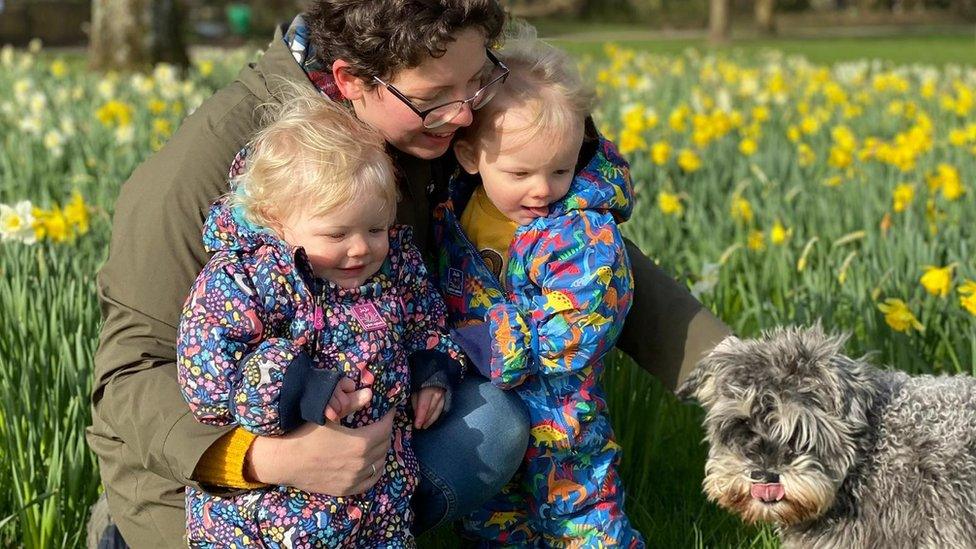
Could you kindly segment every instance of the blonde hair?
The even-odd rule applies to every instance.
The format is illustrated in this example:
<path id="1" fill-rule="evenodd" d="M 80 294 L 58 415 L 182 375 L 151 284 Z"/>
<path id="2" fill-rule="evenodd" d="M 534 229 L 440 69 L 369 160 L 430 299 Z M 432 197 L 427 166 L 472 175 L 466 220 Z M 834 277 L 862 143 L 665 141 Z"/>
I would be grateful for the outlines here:
<path id="1" fill-rule="evenodd" d="M 234 180 L 238 188 L 230 196 L 231 203 L 240 206 L 249 220 L 262 226 L 278 230 L 283 219 L 292 212 L 298 211 L 313 216 L 322 215 L 356 200 L 380 199 L 379 210 L 388 212 L 390 223 L 394 220 L 398 198 L 394 165 L 386 151 L 386 144 L 382 135 L 357 118 L 350 111 L 306 86 L 285 83 L 279 95 L 279 102 L 262 105 L 264 126 L 248 145 L 244 172 Z"/>
<path id="2" fill-rule="evenodd" d="M 567 53 L 544 42 L 537 37 L 534 27 L 525 22 L 515 22 L 506 34 L 503 48 L 497 53 L 498 57 L 511 71 L 505 83 L 500 88 L 496 97 L 478 112 L 472 125 L 463 130 L 462 138 L 469 141 L 478 137 L 485 128 L 493 127 L 497 122 L 498 115 L 506 109 L 516 107 L 526 107 L 534 114 L 523 129 L 529 130 L 528 139 L 534 139 L 544 132 L 548 135 L 565 135 L 569 129 L 583 124 L 595 103 L 595 92 L 582 79 L 575 63 Z"/>

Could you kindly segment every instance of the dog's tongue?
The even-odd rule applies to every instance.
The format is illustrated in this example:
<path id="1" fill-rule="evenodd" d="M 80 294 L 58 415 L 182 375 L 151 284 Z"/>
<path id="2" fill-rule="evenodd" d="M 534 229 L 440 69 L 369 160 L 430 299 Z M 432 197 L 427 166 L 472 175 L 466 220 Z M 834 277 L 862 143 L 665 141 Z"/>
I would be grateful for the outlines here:
<path id="1" fill-rule="evenodd" d="M 755 498 L 767 503 L 777 502 L 783 499 L 785 495 L 785 491 L 781 483 L 758 483 L 751 486 L 751 495 Z"/>

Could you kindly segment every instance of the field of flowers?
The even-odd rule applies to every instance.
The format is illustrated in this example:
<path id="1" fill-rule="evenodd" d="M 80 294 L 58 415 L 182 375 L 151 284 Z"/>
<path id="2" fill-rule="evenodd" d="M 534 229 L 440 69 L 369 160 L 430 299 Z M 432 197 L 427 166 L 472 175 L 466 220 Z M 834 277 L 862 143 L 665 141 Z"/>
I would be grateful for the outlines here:
<path id="1" fill-rule="evenodd" d="M 582 71 L 597 84 L 601 100 L 595 119 L 631 161 L 639 195 L 638 209 L 625 231 L 740 334 L 751 335 L 766 327 L 822 319 L 827 328 L 851 331 L 850 353 L 878 352 L 875 361 L 913 372 L 976 373 L 976 260 L 973 255 L 976 167 L 976 70 L 968 66 L 897 66 L 876 61 L 818 65 L 780 54 L 711 56 L 691 50 L 679 55 L 662 56 L 608 45 L 603 54 L 581 57 Z M 163 65 L 146 75 L 91 74 L 79 61 L 46 54 L 37 43 L 30 50 L 0 50 L 0 360 L 0 487 L 0 546 L 49 547 L 83 545 L 85 513 L 98 494 L 97 465 L 82 436 L 89 419 L 88 396 L 99 318 L 93 277 L 108 251 L 111 212 L 120 185 L 141 160 L 160 147 L 191 111 L 238 70 L 253 52 L 204 54 L 185 75 Z M 697 409 L 678 403 L 624 359 L 615 361 L 607 380 L 617 433 L 624 448 L 629 513 L 653 546 L 776 546 L 770 530 L 748 528 L 705 501 L 700 492 L 703 459 Z M 450 545 L 450 533 L 441 532 L 426 541 Z"/>

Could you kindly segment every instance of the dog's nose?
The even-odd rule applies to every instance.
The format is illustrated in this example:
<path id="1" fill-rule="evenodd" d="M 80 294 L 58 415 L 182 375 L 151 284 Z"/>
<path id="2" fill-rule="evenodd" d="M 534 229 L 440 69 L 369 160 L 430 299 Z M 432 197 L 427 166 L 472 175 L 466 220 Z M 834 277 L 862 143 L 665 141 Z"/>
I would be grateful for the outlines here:
<path id="1" fill-rule="evenodd" d="M 774 472 L 768 471 L 759 470 L 755 470 L 751 472 L 750 477 L 753 481 L 767 483 L 779 483 L 779 474 Z"/>

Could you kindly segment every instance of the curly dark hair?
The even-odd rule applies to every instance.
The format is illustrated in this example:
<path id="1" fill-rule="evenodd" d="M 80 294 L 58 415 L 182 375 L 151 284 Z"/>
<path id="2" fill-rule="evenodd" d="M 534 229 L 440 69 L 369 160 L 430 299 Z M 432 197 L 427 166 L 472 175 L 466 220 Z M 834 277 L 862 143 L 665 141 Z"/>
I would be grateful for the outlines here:
<path id="1" fill-rule="evenodd" d="M 362 78 L 371 86 L 373 76 L 387 77 L 400 70 L 419 66 L 428 56 L 441 57 L 458 32 L 470 28 L 481 30 L 489 43 L 497 42 L 505 22 L 505 12 L 498 0 L 313 0 L 305 14 L 311 42 L 323 62 L 330 66 L 337 58 L 350 62 L 349 73 Z"/>

